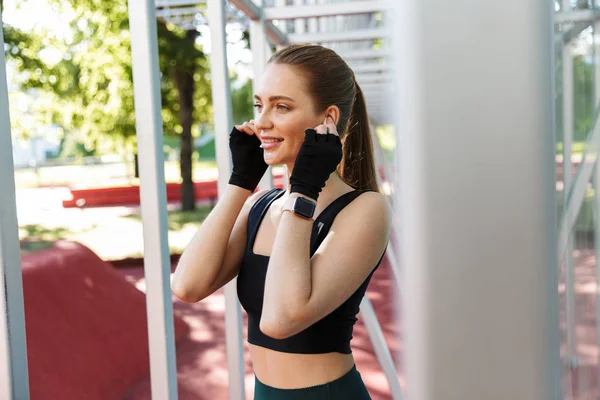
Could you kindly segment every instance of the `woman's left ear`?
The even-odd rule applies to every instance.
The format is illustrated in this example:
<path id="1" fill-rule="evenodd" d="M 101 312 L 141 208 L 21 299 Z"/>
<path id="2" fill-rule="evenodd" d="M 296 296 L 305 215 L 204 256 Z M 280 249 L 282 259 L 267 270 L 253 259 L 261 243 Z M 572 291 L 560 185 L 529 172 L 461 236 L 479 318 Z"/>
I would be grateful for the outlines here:
<path id="1" fill-rule="evenodd" d="M 340 117 L 340 112 L 338 107 L 333 105 L 328 107 L 325 111 L 325 120 L 329 117 L 331 117 L 334 121 L 336 125 L 338 124 Z"/>

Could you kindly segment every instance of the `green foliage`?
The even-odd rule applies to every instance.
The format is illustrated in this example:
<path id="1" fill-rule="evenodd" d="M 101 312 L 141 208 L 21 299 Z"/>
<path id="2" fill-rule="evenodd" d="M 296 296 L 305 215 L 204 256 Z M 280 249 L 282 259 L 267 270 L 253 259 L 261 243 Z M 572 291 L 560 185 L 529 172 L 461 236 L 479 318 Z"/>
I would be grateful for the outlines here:
<path id="1" fill-rule="evenodd" d="M 179 114 L 181 93 L 179 91 L 174 78 L 175 71 L 181 71 L 193 74 L 194 87 L 193 100 L 193 117 L 192 134 L 196 136 L 200 135 L 199 124 L 212 124 L 212 96 L 210 82 L 208 78 L 210 67 L 209 60 L 194 41 L 196 32 L 186 32 L 171 24 L 158 23 L 158 33 L 159 63 L 162 76 L 161 83 L 162 115 L 165 135 L 181 134 L 182 130 Z"/>
<path id="2" fill-rule="evenodd" d="M 600 65 L 595 65 L 589 60 L 589 56 L 583 55 L 577 55 L 573 57 L 573 74 L 572 78 L 573 86 L 573 140 L 585 142 L 591 129 L 594 119 L 594 105 L 595 101 L 594 96 L 594 68 L 600 68 Z M 556 126 L 557 138 L 557 142 L 562 143 L 564 127 L 563 102 L 563 92 L 564 88 L 563 81 L 562 59 L 558 51 L 555 61 L 556 67 L 555 82 Z"/>
<path id="3" fill-rule="evenodd" d="M 208 206 L 198 206 L 194 211 L 170 210 L 167 213 L 168 227 L 169 231 L 180 231 L 189 226 L 196 226 L 205 220 L 212 208 Z M 141 213 L 137 212 L 122 217 L 142 222 L 142 218 Z"/>
<path id="4" fill-rule="evenodd" d="M 84 0 L 67 3 L 57 0 L 52 0 L 60 13 L 73 12 L 74 17 L 69 21 L 69 34 L 64 37 L 56 35 L 52 32 L 36 29 L 27 34 L 22 34 L 17 38 L 11 33 L 12 43 L 8 52 L 20 72 L 18 84 L 24 89 L 38 88 L 53 95 L 51 101 L 45 102 L 45 109 L 40 110 L 40 117 L 47 123 L 53 123 L 63 128 L 66 135 L 76 135 L 88 152 L 93 152 L 99 141 L 116 136 L 128 137 L 134 134 L 133 92 L 131 74 L 131 61 L 126 2 L 111 0 Z"/>
<path id="5" fill-rule="evenodd" d="M 238 89 L 232 92 L 232 116 L 234 124 L 240 124 L 254 118 L 253 102 L 253 94 L 252 81 L 248 79 L 245 84 Z"/>
<path id="6" fill-rule="evenodd" d="M 25 33 L 10 27 L 5 27 L 7 54 L 20 73 L 17 82 L 23 89 L 37 88 L 52 95 L 51 101 L 46 101 L 43 109 L 38 110 L 38 117 L 46 124 L 55 124 L 63 128 L 66 135 L 72 135 L 89 151 L 94 152 L 100 143 L 110 142 L 115 149 L 125 147 L 130 151 L 134 150 L 135 121 L 131 53 L 127 3 L 120 0 L 75 0 L 67 2 L 60 0 L 49 0 L 62 15 L 74 15 L 69 21 L 69 35 L 62 37 L 40 29 Z M 202 123 L 209 123 L 212 115 L 210 85 L 207 78 L 209 66 L 207 58 L 193 39 L 189 40 L 185 31 L 159 21 L 157 25 L 161 76 L 162 112 L 165 135 L 175 135 L 181 133 L 180 96 L 173 77 L 177 70 L 193 70 L 195 87 L 193 96 L 192 127 Z M 196 128 L 195 135 L 201 133 Z"/>
<path id="7" fill-rule="evenodd" d="M 573 61 L 574 85 L 574 132 L 575 140 L 585 140 L 588 133 L 591 129 L 593 121 L 594 105 L 594 68 L 600 68 L 600 64 L 595 66 L 593 63 L 585 61 L 585 56 L 575 56 Z"/>

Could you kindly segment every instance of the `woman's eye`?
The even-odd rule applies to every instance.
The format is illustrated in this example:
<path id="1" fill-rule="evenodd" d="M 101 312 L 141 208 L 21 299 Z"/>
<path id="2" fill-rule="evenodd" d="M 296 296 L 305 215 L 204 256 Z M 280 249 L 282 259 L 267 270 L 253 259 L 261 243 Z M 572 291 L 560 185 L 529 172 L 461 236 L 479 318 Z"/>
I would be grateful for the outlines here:
<path id="1" fill-rule="evenodd" d="M 290 108 L 284 105 L 278 105 L 277 108 L 278 110 L 287 111 L 290 109 Z"/>
<path id="2" fill-rule="evenodd" d="M 253 106 L 258 109 L 259 108 L 263 107 L 262 106 L 261 104 L 254 104 Z"/>

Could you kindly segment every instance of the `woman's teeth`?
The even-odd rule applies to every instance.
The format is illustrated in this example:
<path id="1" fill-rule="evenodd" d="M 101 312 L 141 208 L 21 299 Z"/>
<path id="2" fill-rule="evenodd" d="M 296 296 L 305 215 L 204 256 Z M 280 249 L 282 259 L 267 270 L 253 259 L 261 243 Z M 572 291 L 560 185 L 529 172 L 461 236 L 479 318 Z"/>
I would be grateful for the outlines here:
<path id="1" fill-rule="evenodd" d="M 283 141 L 283 139 L 264 139 L 261 144 L 260 147 L 264 149 L 264 150 L 268 150 L 273 149 L 277 147 L 277 145 Z"/>

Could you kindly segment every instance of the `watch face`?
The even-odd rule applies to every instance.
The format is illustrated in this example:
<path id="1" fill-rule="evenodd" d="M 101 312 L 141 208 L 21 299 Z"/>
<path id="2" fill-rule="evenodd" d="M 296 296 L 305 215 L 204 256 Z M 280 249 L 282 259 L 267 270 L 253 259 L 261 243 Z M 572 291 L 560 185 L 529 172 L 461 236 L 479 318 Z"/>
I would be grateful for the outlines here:
<path id="1" fill-rule="evenodd" d="M 302 197 L 298 197 L 294 203 L 294 212 L 306 218 L 312 218 L 314 214 L 316 207 L 315 203 Z"/>

